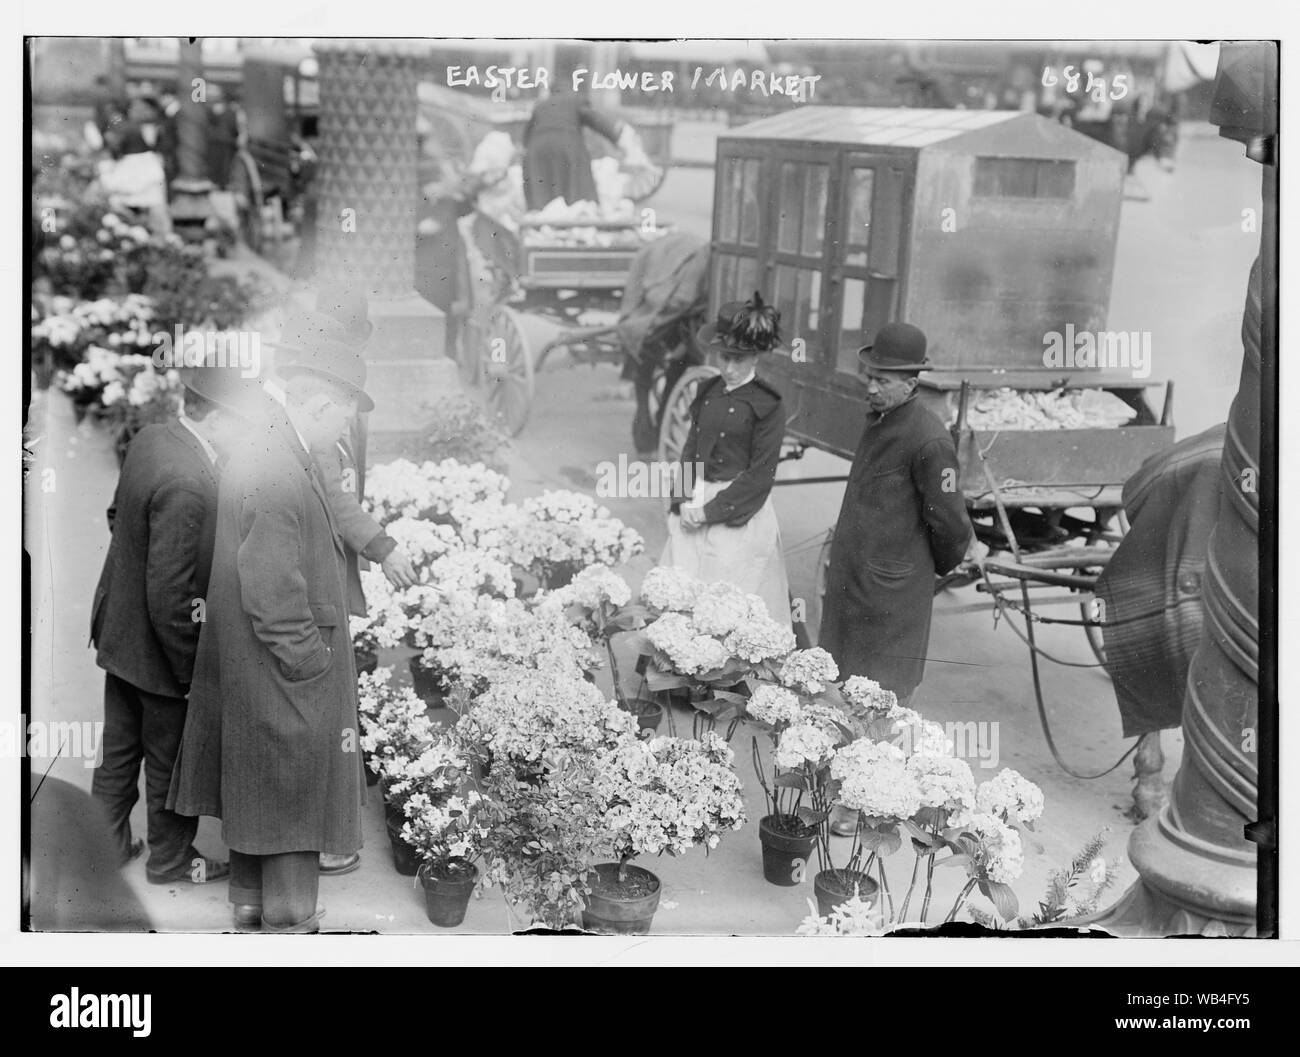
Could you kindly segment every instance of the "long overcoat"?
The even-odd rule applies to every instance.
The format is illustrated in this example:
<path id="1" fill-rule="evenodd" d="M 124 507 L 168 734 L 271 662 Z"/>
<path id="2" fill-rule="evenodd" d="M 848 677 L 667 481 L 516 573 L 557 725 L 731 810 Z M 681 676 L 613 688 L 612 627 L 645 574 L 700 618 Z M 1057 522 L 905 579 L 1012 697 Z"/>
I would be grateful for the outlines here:
<path id="1" fill-rule="evenodd" d="M 281 407 L 268 400 L 265 426 L 254 431 L 233 456 L 220 484 L 215 551 L 185 730 L 168 804 L 183 814 L 221 817 L 225 842 L 234 850 L 259 855 L 311 850 L 348 855 L 362 846 L 359 820 L 362 783 L 355 669 L 348 625 L 343 552 L 318 471 Z"/>
<path id="2" fill-rule="evenodd" d="M 902 697 L 911 693 L 923 678 L 930 627 L 935 575 L 948 572 L 961 561 L 973 533 L 957 478 L 958 461 L 953 443 L 944 425 L 912 397 L 882 415 L 870 412 L 852 466 L 832 544 L 819 644 L 833 655 L 842 676 L 866 675 Z"/>

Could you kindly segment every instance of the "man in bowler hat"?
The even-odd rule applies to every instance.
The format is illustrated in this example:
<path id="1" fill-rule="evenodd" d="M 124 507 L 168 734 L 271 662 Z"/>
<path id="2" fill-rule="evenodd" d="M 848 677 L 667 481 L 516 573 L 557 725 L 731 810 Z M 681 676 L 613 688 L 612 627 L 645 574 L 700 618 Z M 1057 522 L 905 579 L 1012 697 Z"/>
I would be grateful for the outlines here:
<path id="1" fill-rule="evenodd" d="M 832 544 L 819 644 L 833 655 L 842 676 L 867 675 L 895 693 L 904 706 L 922 680 L 929 637 L 935 576 L 949 572 L 961 561 L 974 537 L 958 482 L 958 456 L 947 427 L 917 401 L 918 374 L 927 368 L 925 334 L 907 323 L 889 323 L 880 330 L 873 344 L 859 349 L 859 373 L 865 383 L 867 411 L 864 431 L 854 458 Z"/>
<path id="2" fill-rule="evenodd" d="M 206 882 L 226 876 L 227 864 L 205 858 L 192 847 L 198 820 L 167 810 L 166 797 L 184 724 L 205 605 L 215 530 L 220 459 L 248 427 L 242 406 L 256 385 L 236 371 L 209 365 L 182 370 L 183 411 L 175 421 L 146 426 L 131 442 L 108 516 L 112 539 L 92 605 L 91 640 L 106 674 L 103 758 L 92 779 L 92 795 L 104 808 L 121 864 L 143 851 L 142 841 L 132 841 L 129 816 L 139 796 L 139 771 L 144 760 L 149 854 L 145 873 L 151 883 Z"/>
<path id="3" fill-rule="evenodd" d="M 353 856 L 361 846 L 360 815 L 362 785 L 356 677 L 348 623 L 343 545 L 313 451 L 336 444 L 357 412 L 372 410 L 361 355 L 336 337 L 337 322 L 304 310 L 285 323 L 284 342 L 304 351 L 290 364 L 277 367 L 278 384 L 265 387 L 261 424 L 238 449 L 221 484 L 207 619 L 195 666 L 195 690 L 169 798 L 177 812 L 219 816 L 231 854 L 229 895 L 237 928 L 273 932 L 318 932 L 321 910 L 317 905 L 320 855 Z"/>

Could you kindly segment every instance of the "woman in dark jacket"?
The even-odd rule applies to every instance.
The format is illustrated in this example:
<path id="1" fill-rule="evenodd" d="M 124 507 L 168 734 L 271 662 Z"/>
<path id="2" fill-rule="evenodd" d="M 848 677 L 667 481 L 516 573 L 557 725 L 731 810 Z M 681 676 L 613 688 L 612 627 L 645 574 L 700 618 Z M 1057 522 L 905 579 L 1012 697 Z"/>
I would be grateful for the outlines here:
<path id="1" fill-rule="evenodd" d="M 591 164 L 592 160 L 584 142 L 583 127 L 590 128 L 617 145 L 625 127 L 623 122 L 600 113 L 591 106 L 585 95 L 573 92 L 569 78 L 561 77 L 551 95 L 536 104 L 523 135 L 525 151 L 524 174 L 526 201 L 529 210 L 540 210 L 557 196 L 569 203 L 598 200 Z"/>
<path id="2" fill-rule="evenodd" d="M 785 415 L 780 392 L 755 375 L 759 355 L 779 347 L 779 313 L 755 293 L 752 302 L 723 304 L 716 322 L 700 328 L 697 344 L 718 354 L 722 373 L 702 384 L 692 407 L 692 425 L 681 455 L 682 479 L 690 498 L 673 502 L 668 539 L 661 565 L 676 567 L 706 582 L 724 581 L 763 599 L 773 620 L 789 628 L 791 622 L 788 586 L 777 518 L 770 497 L 785 430 Z"/>

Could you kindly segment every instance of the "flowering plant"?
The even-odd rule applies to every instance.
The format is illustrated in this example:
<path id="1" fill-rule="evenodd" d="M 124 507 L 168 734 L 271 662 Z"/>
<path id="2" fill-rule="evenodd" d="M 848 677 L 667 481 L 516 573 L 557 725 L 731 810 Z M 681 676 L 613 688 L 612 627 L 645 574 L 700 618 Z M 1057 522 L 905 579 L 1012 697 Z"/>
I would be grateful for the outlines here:
<path id="1" fill-rule="evenodd" d="M 562 586 L 579 570 L 589 565 L 621 566 L 644 550 L 643 538 L 586 495 L 569 491 L 548 491 L 539 496 L 528 498 L 520 506 L 522 521 L 519 530 L 504 542 L 506 554 L 512 562 L 536 576 L 543 588 Z"/>
<path id="2" fill-rule="evenodd" d="M 387 779 L 390 775 L 396 780 L 401 780 L 403 764 L 398 763 L 418 755 L 433 738 L 433 725 L 427 714 L 426 706 L 409 687 L 396 685 L 391 681 L 392 669 L 386 667 L 358 676 L 358 709 L 362 732 L 360 745 L 374 769 Z"/>
<path id="3" fill-rule="evenodd" d="M 510 482 L 503 475 L 479 463 L 465 464 L 449 458 L 439 462 L 427 461 L 418 465 L 406 459 L 398 459 L 374 468 L 366 478 L 366 498 L 372 514 L 384 526 L 401 516 L 457 526 L 466 512 L 480 504 L 501 505 Z"/>
<path id="4" fill-rule="evenodd" d="M 431 876 L 446 878 L 469 871 L 480 853 L 487 834 L 485 822 L 487 805 L 481 793 L 469 783 L 470 758 L 453 735 L 443 733 L 413 763 L 409 777 L 410 787 L 399 790 L 399 796 L 404 794 L 402 838 L 420 853 Z"/>
<path id="5" fill-rule="evenodd" d="M 848 900 L 833 907 L 829 915 L 820 917 L 812 900 L 808 900 L 810 912 L 796 929 L 796 934 L 805 937 L 850 936 L 881 936 L 884 931 L 884 922 L 877 900 L 863 901 L 856 889 L 854 895 Z"/>
<path id="6" fill-rule="evenodd" d="M 727 739 L 744 713 L 747 680 L 775 676 L 780 664 L 795 647 L 794 633 L 771 619 L 762 600 L 723 582 L 702 583 L 676 570 L 654 570 L 647 575 L 640 597 L 652 619 L 641 634 L 639 667 L 651 692 L 686 690 L 697 713 L 694 732 L 699 733 L 701 715 L 705 717 L 704 729 L 712 729 L 717 720 L 731 718 Z"/>
<path id="7" fill-rule="evenodd" d="M 740 781 L 731 765 L 735 756 L 727 744 L 713 732 L 706 732 L 699 741 L 657 737 L 649 743 L 625 738 L 597 757 L 594 788 L 604 808 L 602 822 L 611 835 L 612 850 L 619 863 L 619 880 L 623 880 L 626 864 L 641 853 L 678 855 L 700 843 L 715 849 L 723 832 L 740 828 L 745 820 Z"/>

